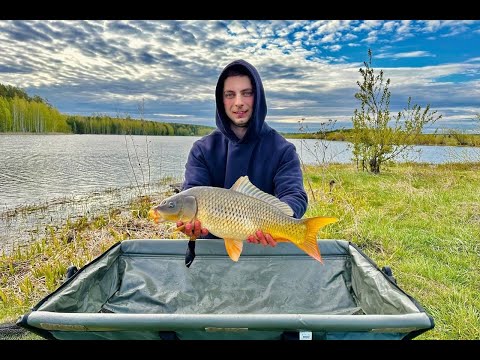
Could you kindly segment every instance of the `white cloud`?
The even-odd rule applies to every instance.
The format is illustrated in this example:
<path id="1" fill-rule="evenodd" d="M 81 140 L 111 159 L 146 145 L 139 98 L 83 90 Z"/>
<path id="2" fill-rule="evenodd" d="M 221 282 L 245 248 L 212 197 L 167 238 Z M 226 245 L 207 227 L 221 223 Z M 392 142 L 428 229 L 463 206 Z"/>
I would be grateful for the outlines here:
<path id="1" fill-rule="evenodd" d="M 174 117 L 185 118 L 190 116 L 191 115 L 183 114 L 173 114 L 159 113 L 155 113 L 151 115 L 166 117 Z"/>
<path id="2" fill-rule="evenodd" d="M 377 42 L 378 38 L 378 31 L 374 30 L 369 32 L 367 37 L 361 41 L 363 41 L 366 42 L 370 44 Z"/>
<path id="3" fill-rule="evenodd" d="M 413 52 L 392 53 L 381 53 L 375 56 L 378 58 L 390 58 L 394 59 L 405 58 L 428 57 L 435 57 L 435 55 L 430 53 L 426 51 L 411 51 Z"/>
<path id="4" fill-rule="evenodd" d="M 358 38 L 358 36 L 351 33 L 348 33 L 343 36 L 342 40 L 347 41 L 349 41 L 354 40 Z"/>
<path id="5" fill-rule="evenodd" d="M 440 20 L 428 20 L 423 22 L 425 23 L 424 31 L 430 32 L 434 32 L 438 30 L 438 29 L 442 27 L 442 21 Z"/>
<path id="6" fill-rule="evenodd" d="M 363 22 L 353 31 L 361 31 L 366 30 L 364 31 L 369 31 L 380 26 L 382 23 L 382 21 L 378 20 L 367 20 Z"/>
<path id="7" fill-rule="evenodd" d="M 335 52 L 339 51 L 342 47 L 343 46 L 337 44 L 335 45 L 327 46 L 323 47 L 333 52 Z"/>
<path id="8" fill-rule="evenodd" d="M 398 22 L 394 21 L 386 21 L 383 25 L 382 30 L 387 32 L 391 32 L 392 31 L 398 26 Z"/>

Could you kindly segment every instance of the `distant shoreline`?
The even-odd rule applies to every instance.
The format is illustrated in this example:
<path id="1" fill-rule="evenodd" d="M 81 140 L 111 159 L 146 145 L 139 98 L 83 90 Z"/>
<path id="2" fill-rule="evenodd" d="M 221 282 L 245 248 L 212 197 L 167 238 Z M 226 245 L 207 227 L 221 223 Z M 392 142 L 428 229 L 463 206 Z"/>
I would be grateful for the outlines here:
<path id="1" fill-rule="evenodd" d="M 470 134 L 456 133 L 451 134 L 446 133 L 444 134 L 422 134 L 410 145 L 441 146 L 475 147 L 480 147 L 480 134 L 474 133 Z M 320 141 L 329 141 L 352 142 L 351 129 L 345 129 L 343 130 L 335 130 L 323 133 L 313 132 L 309 133 L 303 132 L 288 132 L 290 133 L 278 132 L 287 139 L 312 139 Z M 82 134 L 55 132 L 36 133 L 28 132 L 0 132 L 0 135 L 30 135 L 34 136 L 39 135 L 121 135 L 127 135 L 159 137 L 180 136 L 194 136 L 201 137 L 205 135 L 177 135 L 141 134 L 96 134 L 92 133 L 86 134 Z"/>

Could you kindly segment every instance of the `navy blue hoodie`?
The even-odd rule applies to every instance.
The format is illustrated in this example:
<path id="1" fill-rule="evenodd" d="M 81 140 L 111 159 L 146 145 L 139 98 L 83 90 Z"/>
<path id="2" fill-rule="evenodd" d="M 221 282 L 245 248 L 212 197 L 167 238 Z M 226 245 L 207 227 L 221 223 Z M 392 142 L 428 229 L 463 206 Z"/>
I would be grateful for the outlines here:
<path id="1" fill-rule="evenodd" d="M 299 159 L 295 147 L 282 136 L 265 123 L 267 108 L 265 95 L 260 75 L 252 65 L 243 60 L 237 60 L 226 66 L 219 77 L 216 88 L 216 121 L 217 129 L 194 143 L 188 157 L 186 168 L 183 190 L 197 186 L 212 186 L 226 188 L 230 188 L 240 176 L 247 175 L 252 183 L 260 189 L 275 196 L 289 205 L 294 210 L 294 217 L 301 218 L 306 211 L 308 199 L 303 184 L 303 178 Z M 233 65 L 241 65 L 247 69 L 253 82 L 254 96 L 254 103 L 253 110 L 246 133 L 242 139 L 238 139 L 230 127 L 231 120 L 226 115 L 223 103 L 223 89 L 226 71 Z"/>

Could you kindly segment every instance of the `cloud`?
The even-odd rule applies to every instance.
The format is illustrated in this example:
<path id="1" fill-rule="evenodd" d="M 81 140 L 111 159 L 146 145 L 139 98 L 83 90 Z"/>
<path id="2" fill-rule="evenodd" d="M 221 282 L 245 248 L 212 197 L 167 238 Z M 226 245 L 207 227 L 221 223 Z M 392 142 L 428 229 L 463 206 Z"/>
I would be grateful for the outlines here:
<path id="1" fill-rule="evenodd" d="M 449 113 L 457 108 L 468 122 L 468 108 L 480 108 L 479 79 L 480 51 L 478 45 L 480 21 L 348 20 L 297 21 L 291 20 L 178 21 L 172 20 L 126 20 L 10 21 L 0 21 L 1 83 L 20 87 L 32 94 L 37 94 L 47 99 L 62 112 L 88 115 L 95 112 L 136 116 L 139 102 L 145 101 L 145 117 L 156 120 L 171 120 L 214 125 L 214 91 L 219 72 L 230 62 L 242 58 L 256 66 L 264 82 L 269 110 L 268 115 L 275 125 L 282 119 L 318 119 L 333 118 L 348 122 L 358 103 L 354 96 L 360 76 L 359 69 L 367 59 L 367 49 L 372 47 L 374 56 L 391 81 L 393 110 L 401 109 L 409 95 L 421 104 L 429 103 Z"/>
<path id="2" fill-rule="evenodd" d="M 339 52 L 337 51 L 341 50 L 342 46 L 340 45 L 331 45 L 333 46 L 329 46 L 323 47 L 333 52 Z"/>
<path id="3" fill-rule="evenodd" d="M 22 73 L 24 74 L 29 72 L 32 71 L 25 67 L 13 65 L 1 65 L 0 63 L 0 73 L 23 74 Z"/>
<path id="4" fill-rule="evenodd" d="M 426 57 L 435 57 L 435 55 L 425 51 L 410 51 L 412 52 L 394 53 L 381 53 L 377 55 L 376 54 L 376 58 L 389 58 L 396 59 L 405 58 Z"/>
<path id="5" fill-rule="evenodd" d="M 30 41 L 35 42 L 51 42 L 54 40 L 50 36 L 42 32 L 41 30 L 46 28 L 44 24 L 37 25 L 38 30 L 28 22 L 24 22 L 17 20 L 13 21 L 10 21 L 8 27 L 4 27 L 3 30 L 12 40 L 22 42 L 26 42 Z"/>
<path id="6" fill-rule="evenodd" d="M 177 118 L 175 117 L 185 118 L 191 115 L 181 114 L 169 114 L 155 113 L 154 115 L 162 117 L 172 117 Z"/>

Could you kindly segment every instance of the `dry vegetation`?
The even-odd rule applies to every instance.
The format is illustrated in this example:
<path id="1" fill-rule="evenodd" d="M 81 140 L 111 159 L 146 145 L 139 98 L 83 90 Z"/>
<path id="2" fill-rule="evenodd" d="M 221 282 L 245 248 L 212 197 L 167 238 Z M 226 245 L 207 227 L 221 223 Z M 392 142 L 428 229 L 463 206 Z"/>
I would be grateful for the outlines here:
<path id="1" fill-rule="evenodd" d="M 90 221 L 83 217 L 74 222 L 69 222 L 57 230 L 50 228 L 48 236 L 37 241 L 30 246 L 19 248 L 12 254 L 3 254 L 0 258 L 0 314 L 1 322 L 14 320 L 49 293 L 56 289 L 65 279 L 65 275 L 69 266 L 73 265 L 80 268 L 104 252 L 114 244 L 125 239 L 150 238 L 169 238 L 184 237 L 183 233 L 175 232 L 175 224 L 157 225 L 147 219 L 147 213 L 152 204 L 163 198 L 166 194 L 162 194 L 155 197 L 142 197 L 131 203 L 128 209 L 113 209 L 108 216 L 100 216 Z"/>

